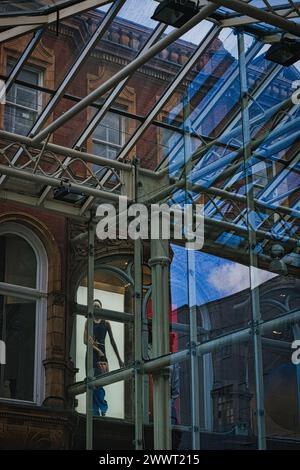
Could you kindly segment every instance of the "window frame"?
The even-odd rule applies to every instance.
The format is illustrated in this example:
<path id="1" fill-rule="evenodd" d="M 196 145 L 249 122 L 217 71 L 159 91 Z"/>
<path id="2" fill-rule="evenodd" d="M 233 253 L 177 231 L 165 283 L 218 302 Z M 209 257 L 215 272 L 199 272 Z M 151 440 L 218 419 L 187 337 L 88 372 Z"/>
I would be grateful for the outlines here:
<path id="1" fill-rule="evenodd" d="M 94 130 L 92 134 L 92 143 L 93 149 L 94 151 L 94 144 L 101 144 L 107 147 L 108 148 L 110 147 L 117 150 L 121 151 L 125 143 L 125 137 L 124 135 L 126 131 L 126 121 L 125 117 L 120 114 L 114 112 L 108 111 L 98 124 Z M 120 124 L 119 131 L 120 140 L 120 144 L 117 144 L 94 137 L 94 135 L 97 129 L 102 125 L 103 121 L 109 114 L 113 116 L 117 116 L 119 120 Z M 99 156 L 104 157 L 110 159 L 107 155 L 106 153 L 105 155 L 101 155 Z M 93 151 L 96 156 L 98 154 Z M 107 131 L 108 133 L 108 128 Z"/>
<path id="2" fill-rule="evenodd" d="M 33 397 L 32 401 L 10 398 L 4 398 L 0 397 L 0 402 L 26 403 L 31 404 L 41 405 L 45 396 L 45 372 L 42 364 L 46 354 L 46 324 L 47 302 L 48 270 L 48 257 L 44 245 L 36 234 L 31 230 L 22 224 L 15 222 L 8 222 L 0 225 L 0 236 L 9 235 L 14 235 L 23 238 L 31 247 L 35 253 L 37 265 L 36 284 L 36 289 L 27 287 L 0 282 L 0 295 L 6 296 L 9 295 L 19 299 L 32 300 L 36 301 L 35 322 L 35 353 L 34 376 Z"/>
<path id="3" fill-rule="evenodd" d="M 6 105 L 8 105 L 13 109 L 14 113 L 14 117 L 13 122 L 16 123 L 16 114 L 17 110 L 26 110 L 31 113 L 35 113 L 35 122 L 41 110 L 43 105 L 43 101 L 42 92 L 36 89 L 34 89 L 37 95 L 37 108 L 27 107 L 17 102 L 17 91 L 18 87 L 21 88 L 26 88 L 26 86 L 14 82 L 10 91 L 14 90 L 14 97 L 16 101 L 10 101 L 6 96 Z M 21 75 L 23 71 L 33 72 L 37 74 L 38 82 L 36 86 L 43 87 L 43 78 L 44 74 L 43 70 L 30 64 L 29 65 L 25 64 L 21 71 L 18 78 L 21 80 Z M 7 62 L 7 70 L 10 66 L 13 68 L 16 61 L 14 58 L 8 57 Z M 13 133 L 16 133 L 16 128 L 14 124 L 14 127 L 6 130 Z M 32 125 L 29 130 L 25 135 L 28 135 L 32 127 Z M 6 111 L 4 111 L 4 121 L 5 117 Z"/>

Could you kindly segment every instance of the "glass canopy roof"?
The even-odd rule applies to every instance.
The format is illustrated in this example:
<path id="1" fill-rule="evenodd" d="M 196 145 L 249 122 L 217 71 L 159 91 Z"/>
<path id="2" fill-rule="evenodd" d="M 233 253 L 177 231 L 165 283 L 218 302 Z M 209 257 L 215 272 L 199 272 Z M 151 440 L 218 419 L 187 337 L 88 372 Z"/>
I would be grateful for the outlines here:
<path id="1" fill-rule="evenodd" d="M 37 25 L 21 34 L 19 28 L 15 34 L 22 38 L 22 47 L 11 56 L 1 76 L 7 87 L 7 100 L 0 137 L 5 143 L 1 158 L 0 196 L 11 197 L 15 202 L 28 195 L 28 204 L 64 211 L 71 217 L 88 217 L 88 211 L 103 197 L 108 199 L 121 194 L 123 182 L 119 171 L 132 171 L 131 160 L 136 157 L 144 168 L 160 181 L 147 195 L 147 199 L 180 204 L 203 200 L 207 225 L 215 245 L 232 250 L 244 251 L 247 244 L 248 220 L 258 236 L 257 253 L 263 253 L 269 240 L 282 240 L 288 243 L 292 265 L 298 266 L 300 198 L 299 189 L 299 107 L 293 97 L 300 79 L 300 61 L 286 68 L 268 60 L 265 55 L 270 45 L 257 28 L 258 18 L 240 12 L 250 5 L 261 11 L 274 13 L 284 21 L 282 30 L 271 18 L 264 24 L 280 37 L 298 20 L 298 3 L 261 0 L 249 2 L 225 0 L 204 6 L 187 27 L 176 29 L 158 23 L 151 18 L 157 5 L 155 0 L 145 0 L 143 9 L 139 8 L 141 0 L 117 0 L 110 3 L 97 1 L 90 11 L 71 13 L 39 29 Z M 78 2 L 40 0 L 35 2 L 1 2 L 2 14 L 40 12 Z M 64 186 L 65 182 L 75 190 L 76 198 L 60 202 L 55 196 L 54 187 Z M 3 45 L 11 49 L 14 33 L 3 37 L 0 35 Z M 77 39 L 71 53 L 65 53 L 70 38 Z M 247 195 L 250 187 L 253 198 L 253 208 L 249 211 Z M 113 72 L 104 73 L 101 68 L 106 60 Z M 237 25 L 244 25 L 244 31 L 236 34 Z M 231 10 L 226 6 L 218 7 L 217 3 L 232 4 Z M 61 39 L 62 33 L 66 37 L 64 45 Z"/>

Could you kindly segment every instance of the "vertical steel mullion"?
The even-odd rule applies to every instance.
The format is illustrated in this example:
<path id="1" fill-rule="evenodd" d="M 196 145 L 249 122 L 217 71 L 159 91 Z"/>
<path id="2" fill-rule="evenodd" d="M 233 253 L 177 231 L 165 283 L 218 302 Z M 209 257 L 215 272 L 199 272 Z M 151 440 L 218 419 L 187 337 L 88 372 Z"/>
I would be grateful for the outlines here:
<path id="1" fill-rule="evenodd" d="M 3 302 L 2 315 L 3 317 L 2 326 L 1 336 L 2 342 L 3 340 L 6 345 L 6 321 L 7 317 L 6 306 L 6 296 L 4 295 L 2 295 Z M 0 384 L 1 386 L 4 384 L 5 370 L 6 364 L 0 364 Z M 7 356 L 7 351 L 5 351 L 5 356 Z"/>
<path id="2" fill-rule="evenodd" d="M 201 122 L 208 114 L 216 104 L 221 97 L 225 94 L 228 89 L 236 79 L 239 74 L 239 68 L 237 63 L 236 67 L 230 75 L 224 82 L 214 95 L 202 112 L 197 116 L 195 120 L 192 124 L 194 130 L 198 127 Z M 249 51 L 246 58 L 247 64 L 255 55 L 261 48 L 263 46 L 260 46 L 256 43 Z M 176 154 L 182 145 L 180 141 L 179 141 L 173 150 Z M 159 167 L 161 170 L 164 166 Z"/>
<path id="3" fill-rule="evenodd" d="M 148 301 L 151 296 L 151 288 L 144 294 L 142 310 L 142 350 L 142 354 L 143 360 L 149 357 L 149 324 L 147 310 Z M 144 414 L 143 419 L 144 425 L 149 424 L 149 374 L 144 374 L 143 398 L 144 402 Z"/>
<path id="4" fill-rule="evenodd" d="M 135 307 L 134 311 L 135 315 L 134 320 L 134 340 L 135 362 L 135 371 L 134 375 L 135 379 L 134 395 L 135 411 L 135 450 L 143 450 L 143 440 L 144 404 L 144 375 L 142 371 L 143 355 L 143 337 L 142 333 L 143 317 L 143 300 L 142 277 L 142 242 L 141 238 L 134 240 L 134 299 Z M 136 162 L 134 174 L 135 181 L 134 185 L 136 194 L 135 195 L 136 202 L 140 201 L 138 191 L 139 187 L 138 182 L 139 178 L 138 169 L 138 162 Z"/>
<path id="5" fill-rule="evenodd" d="M 93 379 L 94 375 L 93 364 L 93 348 L 89 338 L 93 338 L 93 311 L 94 289 L 94 254 L 95 232 L 95 226 L 93 221 L 91 220 L 88 226 L 88 258 L 87 281 L 87 331 L 88 335 L 87 342 L 87 369 L 86 392 L 86 450 L 93 450 L 93 388 L 91 387 L 89 382 Z"/>
<path id="6" fill-rule="evenodd" d="M 275 77 L 281 71 L 283 66 L 278 64 L 274 64 L 266 74 L 266 75 L 259 83 L 251 95 L 253 100 L 258 99 L 261 94 L 262 94 L 272 81 Z M 227 126 L 225 131 L 224 132 L 228 133 L 233 130 L 237 123 L 239 122 L 240 118 L 239 113 L 237 113 L 237 114 Z M 221 138 L 223 134 L 222 132 L 221 136 Z M 249 105 L 249 100 L 248 103 Z"/>
<path id="7" fill-rule="evenodd" d="M 258 442 L 259 450 L 266 450 L 266 434 L 265 423 L 264 400 L 263 367 L 263 357 L 261 336 L 259 328 L 261 321 L 261 314 L 258 287 L 255 287 L 254 268 L 257 267 L 257 255 L 254 251 L 256 246 L 256 235 L 251 225 L 250 219 L 255 210 L 252 177 L 252 170 L 248 172 L 248 162 L 251 157 L 251 140 L 248 101 L 247 71 L 245 59 L 245 55 L 244 32 L 238 32 L 238 44 L 239 58 L 240 80 L 241 104 L 243 138 L 245 179 L 247 204 L 247 226 L 248 232 L 249 248 L 251 307 L 253 330 L 254 365 L 255 371 L 256 403 Z"/>
<path id="8" fill-rule="evenodd" d="M 199 388 L 199 369 L 198 364 L 199 360 L 195 349 L 197 342 L 197 311 L 196 307 L 197 303 L 196 296 L 196 283 L 195 272 L 196 268 L 195 261 L 195 251 L 187 249 L 187 282 L 189 314 L 189 328 L 190 350 L 190 366 L 191 380 L 190 384 L 191 396 L 191 414 L 192 436 L 192 450 L 200 450 L 200 412 L 199 399 L 200 395 Z M 186 195 L 188 191 L 187 187 L 190 162 L 190 158 L 192 154 L 190 117 L 189 96 L 187 95 L 183 101 L 183 114 L 184 140 L 185 179 L 186 189 L 185 187 Z M 186 204 L 188 204 L 188 196 L 186 199 Z"/>
<path id="9" fill-rule="evenodd" d="M 297 364 L 295 365 L 296 369 L 296 380 L 297 394 L 298 404 L 297 402 L 298 408 L 298 424 L 300 424 L 300 364 Z M 296 340 L 300 340 L 300 328 L 299 324 L 295 324 L 292 328 L 293 328 L 294 339 Z"/>
<path id="10" fill-rule="evenodd" d="M 283 67 L 279 65 L 275 65 L 269 69 L 266 75 L 256 88 L 253 93 L 253 98 L 258 98 L 268 85 L 274 78 L 274 77 Z M 238 110 L 231 119 L 231 121 L 222 132 L 220 136 L 216 140 L 216 145 L 220 141 L 225 139 L 229 133 L 233 131 L 234 127 L 240 120 L 240 114 Z M 249 51 L 248 54 L 245 54 L 245 67 L 249 61 L 248 55 Z M 200 123 L 198 118 L 193 124 L 194 129 Z M 202 115 L 204 119 L 207 114 L 206 108 Z M 199 159 L 196 159 L 195 166 L 199 161 Z M 210 102 L 207 109 L 211 109 Z M 212 101 L 215 103 L 215 96 Z M 247 102 L 247 107 L 249 104 L 249 99 Z M 253 58 L 251 54 L 250 59 Z"/>
<path id="11" fill-rule="evenodd" d="M 201 122 L 208 114 L 217 103 L 219 99 L 223 97 L 233 83 L 237 78 L 239 74 L 239 69 L 237 65 L 230 75 L 227 80 L 225 80 L 223 84 L 220 88 L 215 94 L 204 109 L 197 117 L 193 123 L 193 129 L 197 128 Z M 262 47 L 262 45 L 258 45 L 258 43 L 255 43 L 252 48 L 248 51 L 246 59 L 247 63 L 248 63 L 252 60 Z"/>
<path id="12" fill-rule="evenodd" d="M 192 433 L 192 450 L 200 450 L 200 405 L 199 401 L 200 397 L 199 382 L 199 358 L 196 353 L 197 337 L 197 329 L 196 286 L 195 269 L 196 271 L 195 258 L 195 252 L 192 250 L 188 250 L 187 253 L 188 281 L 188 290 L 189 306 L 190 320 L 189 324 L 190 352 L 190 359 L 191 381 L 190 385 L 191 391 L 191 401 Z M 204 383 L 202 387 L 206 387 Z"/>
<path id="13" fill-rule="evenodd" d="M 134 284 L 135 292 L 135 338 L 134 344 L 135 354 L 135 388 L 134 392 L 135 410 L 135 449 L 139 450 L 143 449 L 143 425 L 144 411 L 143 400 L 144 377 L 140 366 L 142 365 L 142 268 L 142 243 L 140 238 L 134 241 L 134 266 L 135 286 Z"/>
<path id="14" fill-rule="evenodd" d="M 76 60 L 52 97 L 42 112 L 33 126 L 29 134 L 33 138 L 39 131 L 50 115 L 58 101 L 60 100 L 68 86 L 78 73 L 78 71 L 88 57 L 91 51 L 103 36 L 126 0 L 116 0 L 108 11 L 103 20 L 86 45 Z M 15 164 L 20 157 L 23 151 L 22 149 L 17 151 L 12 160 L 12 164 Z M 0 186 L 4 183 L 7 177 L 5 174 L 0 177 Z"/>

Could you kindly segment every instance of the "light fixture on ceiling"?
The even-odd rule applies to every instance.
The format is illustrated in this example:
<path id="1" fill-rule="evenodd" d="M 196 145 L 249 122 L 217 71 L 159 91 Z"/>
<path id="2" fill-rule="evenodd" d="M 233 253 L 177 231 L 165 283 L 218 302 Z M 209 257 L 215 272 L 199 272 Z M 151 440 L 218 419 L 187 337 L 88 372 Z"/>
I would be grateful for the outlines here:
<path id="1" fill-rule="evenodd" d="M 73 203 L 73 204 L 81 202 L 85 197 L 85 195 L 81 192 L 75 189 L 74 189 L 67 185 L 63 185 L 54 189 L 53 190 L 53 195 L 54 199 L 66 202 Z"/>
<path id="2" fill-rule="evenodd" d="M 272 260 L 269 265 L 269 270 L 280 275 L 288 275 L 288 271 L 287 266 L 283 259 L 284 255 L 285 255 L 285 251 L 284 247 L 280 244 L 276 243 L 271 246 L 270 253 Z"/>
<path id="3" fill-rule="evenodd" d="M 283 38 L 279 41 L 271 45 L 266 54 L 266 59 L 284 66 L 289 66 L 300 60 L 300 41 L 296 39 Z"/>
<path id="4" fill-rule="evenodd" d="M 164 0 L 160 2 L 153 15 L 152 19 L 178 28 L 182 26 L 189 20 L 199 11 L 201 2 L 201 6 L 204 4 L 203 1 L 197 0 Z"/>
<path id="5" fill-rule="evenodd" d="M 278 330 L 274 330 L 272 331 L 273 335 L 277 336 L 281 336 L 283 333 L 283 332 Z"/>

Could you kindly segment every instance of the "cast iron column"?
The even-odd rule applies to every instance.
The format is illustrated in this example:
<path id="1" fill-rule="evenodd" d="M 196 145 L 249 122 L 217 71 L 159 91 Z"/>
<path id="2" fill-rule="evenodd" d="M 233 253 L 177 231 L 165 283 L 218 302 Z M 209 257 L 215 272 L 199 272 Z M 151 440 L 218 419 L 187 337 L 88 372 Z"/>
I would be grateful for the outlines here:
<path id="1" fill-rule="evenodd" d="M 152 331 L 153 359 L 164 355 L 169 354 L 169 269 L 170 262 L 169 255 L 169 241 L 160 239 L 158 240 L 151 240 L 151 257 L 149 264 L 152 270 L 152 308 L 153 312 L 152 323 Z M 170 410 L 171 406 L 170 399 L 170 395 L 169 368 L 164 368 L 156 371 L 153 375 L 153 401 L 154 423 L 154 448 L 157 450 L 168 450 L 172 448 L 172 440 Z"/>

